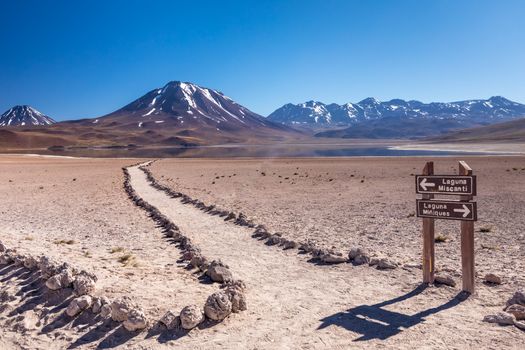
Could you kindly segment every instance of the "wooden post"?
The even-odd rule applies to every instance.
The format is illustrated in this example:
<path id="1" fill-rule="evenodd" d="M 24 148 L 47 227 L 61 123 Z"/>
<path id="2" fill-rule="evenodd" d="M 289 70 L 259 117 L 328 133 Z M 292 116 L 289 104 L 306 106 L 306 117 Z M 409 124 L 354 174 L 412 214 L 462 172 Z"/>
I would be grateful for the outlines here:
<path id="1" fill-rule="evenodd" d="M 474 293 L 475 264 L 474 257 L 474 221 L 461 221 L 461 249 L 462 271 L 462 290 L 471 294 Z M 459 165 L 459 175 L 472 175 L 473 172 L 466 162 L 460 160 Z M 465 201 L 472 200 L 473 196 L 460 196 L 460 200 Z"/>
<path id="2" fill-rule="evenodd" d="M 423 254 L 422 259 L 423 279 L 423 283 L 430 284 L 434 284 L 434 270 L 435 262 L 434 255 L 435 257 L 434 248 L 435 243 L 434 240 L 434 227 L 435 227 L 433 218 L 423 218 Z M 434 175 L 434 166 L 433 162 L 427 162 L 423 170 L 423 175 Z M 435 196 L 432 194 L 423 194 L 422 197 L 424 199 L 431 199 Z"/>

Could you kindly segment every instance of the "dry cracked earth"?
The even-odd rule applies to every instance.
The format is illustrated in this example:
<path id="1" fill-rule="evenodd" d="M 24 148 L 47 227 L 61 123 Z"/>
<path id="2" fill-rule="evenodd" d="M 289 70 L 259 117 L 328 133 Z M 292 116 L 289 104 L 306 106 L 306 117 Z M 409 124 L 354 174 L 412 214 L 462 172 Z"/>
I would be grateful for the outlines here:
<path id="1" fill-rule="evenodd" d="M 254 229 L 208 213 L 152 187 L 144 172 L 136 166 L 129 167 L 130 183 L 137 195 L 173 222 L 207 258 L 220 259 L 246 286 L 247 310 L 229 315 L 223 322 L 205 321 L 190 331 L 179 328 L 170 331 L 156 324 L 169 309 L 177 313 L 188 304 L 204 305 L 209 295 L 221 288 L 181 260 L 181 248 L 172 242 L 148 213 L 135 205 L 123 189 L 124 175 L 121 168 L 147 161 L 138 159 L 85 159 L 18 156 L 0 156 L 0 215 L 0 242 L 23 255 L 44 255 L 94 273 L 98 278 L 93 296 L 115 300 L 129 296 L 142 310 L 149 323 L 145 331 L 129 332 L 121 324 L 86 310 L 76 317 L 64 317 L 68 305 L 60 300 L 59 292 L 50 292 L 35 273 L 23 267 L 0 266 L 0 347 L 5 349 L 92 348 L 133 348 L 249 349 L 440 348 L 520 348 L 525 338 L 525 332 L 515 327 L 482 322 L 485 315 L 498 313 L 517 289 L 524 286 L 525 202 L 525 157 L 472 157 L 466 159 L 478 176 L 479 220 L 476 224 L 476 293 L 465 299 L 459 292 L 461 287 L 458 223 L 439 222 L 436 228 L 442 242 L 436 244 L 437 273 L 449 275 L 458 285 L 421 287 L 421 221 L 414 216 L 414 174 L 420 173 L 426 158 L 252 159 L 223 160 L 166 159 L 156 161 L 148 168 L 161 185 L 227 211 L 245 214 L 249 220 L 298 243 L 314 240 L 316 247 L 345 254 L 353 247 L 365 248 L 372 255 L 385 256 L 398 267 L 382 271 L 368 265 L 324 264 L 295 249 L 284 249 L 252 237 Z M 454 173 L 457 169 L 457 158 L 436 158 L 436 173 Z M 482 278 L 489 272 L 502 278 L 501 285 L 485 284 Z"/>

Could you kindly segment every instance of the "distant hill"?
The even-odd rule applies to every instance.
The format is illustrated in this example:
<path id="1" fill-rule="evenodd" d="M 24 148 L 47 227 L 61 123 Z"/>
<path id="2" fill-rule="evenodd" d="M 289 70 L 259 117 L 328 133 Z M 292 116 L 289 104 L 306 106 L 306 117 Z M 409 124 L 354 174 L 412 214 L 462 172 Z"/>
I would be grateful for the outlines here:
<path id="1" fill-rule="evenodd" d="M 42 126 L 54 124 L 55 122 L 52 118 L 38 111 L 30 106 L 24 105 L 17 105 L 4 112 L 0 117 L 0 127 L 30 126 Z"/>
<path id="2" fill-rule="evenodd" d="M 431 141 L 448 142 L 484 142 L 488 141 L 505 142 L 525 142 L 525 117 L 517 120 L 515 120 L 481 127 L 471 128 L 450 133 L 442 136 L 427 139 Z"/>
<path id="3" fill-rule="evenodd" d="M 364 123 L 359 123 L 347 128 L 323 131 L 315 134 L 316 137 L 343 138 L 391 139 L 424 138 L 439 134 L 444 133 L 448 130 L 458 130 L 466 128 L 471 125 L 460 120 L 446 119 L 425 119 L 421 120 L 413 119 L 408 119 L 400 120 L 396 118 L 383 118 L 385 119 L 376 120 Z"/>
<path id="4" fill-rule="evenodd" d="M 381 102 L 374 98 L 368 98 L 357 103 L 349 103 L 342 105 L 311 101 L 295 105 L 290 103 L 278 109 L 268 116 L 269 120 L 295 127 L 329 130 L 319 133 L 321 137 L 342 137 L 351 138 L 356 137 L 379 138 L 407 138 L 437 135 L 459 129 L 496 123 L 515 119 L 525 115 L 525 105 L 497 96 L 484 100 L 471 100 L 446 103 L 424 103 L 412 100 L 408 101 L 397 99 Z"/>

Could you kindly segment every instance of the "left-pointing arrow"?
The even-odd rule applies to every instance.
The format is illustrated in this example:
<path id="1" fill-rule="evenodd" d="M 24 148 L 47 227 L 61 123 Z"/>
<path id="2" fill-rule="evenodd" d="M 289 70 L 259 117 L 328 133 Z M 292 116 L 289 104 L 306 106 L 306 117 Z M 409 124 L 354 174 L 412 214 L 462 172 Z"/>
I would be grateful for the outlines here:
<path id="1" fill-rule="evenodd" d="M 425 191 L 427 191 L 427 187 L 435 187 L 435 183 L 429 182 L 428 182 L 426 178 L 422 178 L 424 179 L 420 182 L 420 187 Z"/>

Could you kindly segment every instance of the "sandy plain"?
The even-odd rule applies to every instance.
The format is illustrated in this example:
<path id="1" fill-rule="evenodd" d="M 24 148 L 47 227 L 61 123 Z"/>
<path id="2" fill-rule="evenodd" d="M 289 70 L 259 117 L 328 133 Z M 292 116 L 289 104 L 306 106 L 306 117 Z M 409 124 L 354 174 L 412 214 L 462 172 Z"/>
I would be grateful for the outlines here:
<path id="1" fill-rule="evenodd" d="M 481 143 L 480 142 L 469 142 L 443 142 L 437 143 L 427 142 L 423 142 L 408 144 L 394 145 L 389 147 L 390 149 L 401 150 L 420 150 L 441 151 L 464 152 L 477 153 L 481 152 L 482 153 L 521 155 L 525 154 L 525 145 L 521 142 L 493 142 L 495 143 L 485 142 Z"/>
<path id="2" fill-rule="evenodd" d="M 207 203 L 245 214 L 283 236 L 299 241 L 311 239 L 322 245 L 346 252 L 355 245 L 391 257 L 401 267 L 388 271 L 379 271 L 367 266 L 312 264 L 306 256 L 265 245 L 251 237 L 251 231 L 206 214 L 152 188 L 139 168 L 130 168 L 131 183 L 139 195 L 169 217 L 209 256 L 222 259 L 247 285 L 248 311 L 230 316 L 221 324 L 208 324 L 188 333 L 158 334 L 147 332 L 130 335 L 116 325 L 64 320 L 49 328 L 37 319 L 33 310 L 17 311 L 29 292 L 20 293 L 20 289 L 31 284 L 15 271 L 0 269 L 0 289 L 18 297 L 0 311 L 0 345 L 6 348 L 163 348 L 173 346 L 184 348 L 264 349 L 365 348 L 519 348 L 525 339 L 525 333 L 513 327 L 502 327 L 482 322 L 483 316 L 498 311 L 517 288 L 525 286 L 525 199 L 525 157 L 464 157 L 478 176 L 479 221 L 476 225 L 476 293 L 465 300 L 457 297 L 461 287 L 432 287 L 421 289 L 420 253 L 421 249 L 420 219 L 414 217 L 415 201 L 413 174 L 419 174 L 426 160 L 434 160 L 437 173 L 455 173 L 458 161 L 452 157 L 434 158 L 407 158 L 229 159 L 166 159 L 155 162 L 151 167 L 154 176 L 164 184 Z M 218 286 L 200 281 L 197 275 L 178 262 L 180 252 L 166 240 L 150 218 L 130 201 L 122 188 L 123 176 L 121 167 L 137 163 L 138 159 L 71 159 L 16 156 L 0 156 L 0 190 L 4 197 L 0 204 L 0 241 L 23 252 L 48 255 L 92 271 L 99 277 L 96 291 L 113 298 L 128 294 L 144 308 L 149 320 L 158 320 L 168 308 L 177 311 L 191 303 L 201 304 Z M 437 271 L 451 274 L 461 286 L 458 223 L 439 222 L 436 229 L 447 241 L 435 245 Z M 501 286 L 486 286 L 481 279 L 488 271 L 497 274 L 504 280 Z M 120 260 L 125 255 L 132 255 L 132 262 Z"/>

